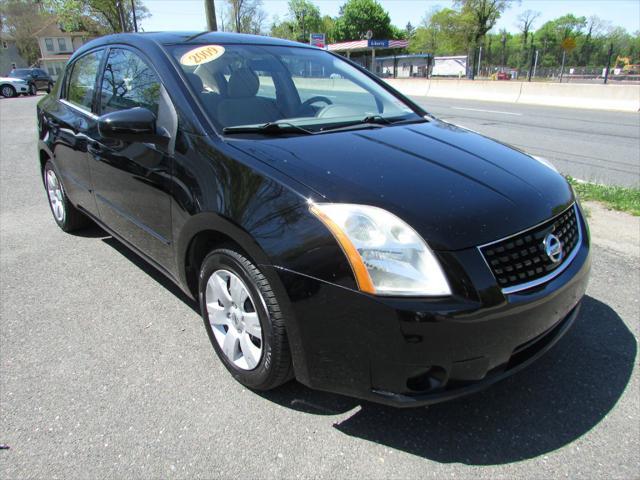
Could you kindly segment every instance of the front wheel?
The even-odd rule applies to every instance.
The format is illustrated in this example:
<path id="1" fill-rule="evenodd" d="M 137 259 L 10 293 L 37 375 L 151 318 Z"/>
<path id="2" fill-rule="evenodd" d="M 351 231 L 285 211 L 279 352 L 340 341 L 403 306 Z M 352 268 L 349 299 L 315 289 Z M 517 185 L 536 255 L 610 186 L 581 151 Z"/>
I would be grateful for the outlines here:
<path id="1" fill-rule="evenodd" d="M 0 90 L 0 92 L 4 97 L 9 98 L 14 97 L 16 94 L 16 90 L 10 85 L 4 85 Z"/>
<path id="2" fill-rule="evenodd" d="M 29 86 L 29 95 L 33 96 L 37 95 L 37 88 L 35 84 L 31 83 Z"/>
<path id="3" fill-rule="evenodd" d="M 49 83 L 47 86 L 46 92 L 49 93 L 52 91 L 53 85 L 52 83 Z"/>
<path id="4" fill-rule="evenodd" d="M 245 386 L 257 390 L 270 390 L 292 378 L 292 362 L 281 308 L 267 279 L 257 267 L 243 255 L 231 249 L 222 248 L 213 251 L 204 259 L 199 276 L 199 298 L 201 311 L 209 338 L 219 358 L 235 379 Z"/>
<path id="5" fill-rule="evenodd" d="M 65 232 L 70 232 L 86 226 L 89 222 L 88 218 L 84 215 L 72 204 L 68 198 L 58 175 L 51 161 L 46 162 L 43 172 L 43 179 L 46 190 L 50 208 L 57 225 Z"/>

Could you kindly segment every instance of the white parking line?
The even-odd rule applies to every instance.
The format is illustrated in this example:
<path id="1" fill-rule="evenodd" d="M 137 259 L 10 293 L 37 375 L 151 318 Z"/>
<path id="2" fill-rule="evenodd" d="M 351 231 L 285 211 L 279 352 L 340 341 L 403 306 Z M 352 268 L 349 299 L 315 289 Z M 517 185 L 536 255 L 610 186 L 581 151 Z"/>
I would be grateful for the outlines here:
<path id="1" fill-rule="evenodd" d="M 480 112 L 491 113 L 503 114 L 507 115 L 522 116 L 522 114 L 520 113 L 509 112 L 499 111 L 480 109 L 471 108 L 459 107 L 449 107 L 456 110 L 464 110 Z"/>

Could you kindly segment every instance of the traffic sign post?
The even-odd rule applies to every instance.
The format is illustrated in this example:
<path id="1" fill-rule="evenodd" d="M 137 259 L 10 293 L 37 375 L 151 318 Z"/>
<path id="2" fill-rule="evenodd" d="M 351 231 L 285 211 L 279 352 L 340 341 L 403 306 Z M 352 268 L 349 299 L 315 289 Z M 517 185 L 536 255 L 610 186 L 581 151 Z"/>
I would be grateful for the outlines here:
<path id="1" fill-rule="evenodd" d="M 323 50 L 326 46 L 325 35 L 324 33 L 311 33 L 310 36 L 310 42 L 309 40 L 310 45 L 315 46 L 319 48 L 323 48 Z"/>

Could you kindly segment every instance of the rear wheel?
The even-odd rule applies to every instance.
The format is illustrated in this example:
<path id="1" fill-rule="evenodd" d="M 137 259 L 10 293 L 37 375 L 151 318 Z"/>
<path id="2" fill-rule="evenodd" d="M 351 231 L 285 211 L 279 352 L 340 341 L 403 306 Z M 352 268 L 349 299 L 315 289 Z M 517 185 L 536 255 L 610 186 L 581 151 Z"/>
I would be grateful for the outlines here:
<path id="1" fill-rule="evenodd" d="M 284 322 L 279 304 L 268 281 L 257 267 L 243 255 L 231 249 L 222 248 L 213 251 L 203 260 L 199 280 L 199 296 L 201 311 L 209 338 L 219 358 L 237 381 L 250 388 L 257 390 L 268 390 L 276 387 L 290 379 L 292 375 L 292 364 Z"/>
<path id="2" fill-rule="evenodd" d="M 51 161 L 47 161 L 43 173 L 43 178 L 51 211 L 56 222 L 61 229 L 66 232 L 70 232 L 86 226 L 89 222 L 88 218 L 84 215 L 69 201 L 59 177 Z"/>
<path id="3" fill-rule="evenodd" d="M 14 97 L 16 94 L 15 88 L 13 86 L 9 85 L 4 85 L 0 90 L 0 92 L 4 97 L 9 98 Z"/>

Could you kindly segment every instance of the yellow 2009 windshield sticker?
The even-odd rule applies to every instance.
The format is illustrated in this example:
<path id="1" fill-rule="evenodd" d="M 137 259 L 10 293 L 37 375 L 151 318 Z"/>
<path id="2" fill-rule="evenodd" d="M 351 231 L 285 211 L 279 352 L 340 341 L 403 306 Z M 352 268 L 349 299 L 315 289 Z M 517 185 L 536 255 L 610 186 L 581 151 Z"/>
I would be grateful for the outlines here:
<path id="1" fill-rule="evenodd" d="M 197 47 L 183 54 L 180 59 L 180 63 L 187 66 L 194 66 L 210 62 L 218 58 L 223 55 L 225 51 L 224 47 L 217 45 L 207 45 L 205 46 Z"/>

